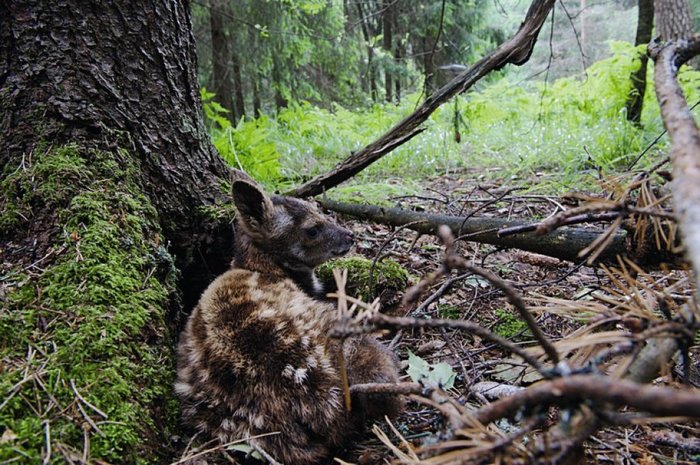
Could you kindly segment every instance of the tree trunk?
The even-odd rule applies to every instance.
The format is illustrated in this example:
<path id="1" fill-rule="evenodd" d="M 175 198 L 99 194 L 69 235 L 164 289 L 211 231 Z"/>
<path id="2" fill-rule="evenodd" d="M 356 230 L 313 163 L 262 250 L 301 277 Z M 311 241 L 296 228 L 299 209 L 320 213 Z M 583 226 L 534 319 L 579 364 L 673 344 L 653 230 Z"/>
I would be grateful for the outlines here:
<path id="1" fill-rule="evenodd" d="M 229 45 L 229 35 L 227 34 L 225 20 L 231 19 L 232 13 L 229 0 L 210 0 L 210 23 L 212 43 L 213 91 L 216 94 L 214 99 L 230 112 L 230 117 L 233 121 L 237 121 L 240 117 L 240 113 L 234 105 L 233 97 L 234 93 L 232 65 L 232 55 Z"/>
<path id="2" fill-rule="evenodd" d="M 282 108 L 286 108 L 288 105 L 288 101 L 284 96 L 281 91 L 282 85 L 281 66 L 279 60 L 277 52 L 273 52 L 273 61 L 272 76 L 274 92 L 274 96 L 275 106 L 278 113 Z"/>
<path id="3" fill-rule="evenodd" d="M 367 55 L 367 66 L 365 76 L 361 80 L 367 83 L 366 85 L 369 90 L 373 102 L 378 101 L 378 91 L 375 77 L 374 62 L 374 52 L 372 44 L 372 32 L 368 23 L 368 20 L 363 11 L 361 2 L 356 3 L 356 4 L 364 40 L 366 45 Z"/>
<path id="4" fill-rule="evenodd" d="M 223 188 L 229 171 L 212 147 L 202 121 L 189 5 L 182 1 L 127 2 L 115 1 L 94 6 L 74 0 L 0 2 L 0 197 L 0 303 L 0 355 L 2 362 L 0 424 L 13 435 L 0 443 L 0 462 L 19 457 L 24 462 L 96 462 L 125 463 L 164 461 L 169 454 L 177 407 L 171 394 L 176 320 L 183 303 L 197 298 L 202 287 L 226 267 L 231 255 L 232 237 L 228 220 L 211 213 L 227 198 Z"/>
<path id="5" fill-rule="evenodd" d="M 692 16 L 688 0 L 655 0 L 655 9 L 657 31 L 657 35 L 664 41 L 673 40 L 681 38 L 690 38 L 693 33 L 693 23 Z"/>
<path id="6" fill-rule="evenodd" d="M 259 77 L 256 75 L 253 80 L 252 84 L 253 90 L 253 117 L 256 118 L 262 115 L 262 109 L 260 96 L 259 85 L 258 81 Z"/>
<path id="7" fill-rule="evenodd" d="M 242 78 L 241 62 L 238 53 L 233 53 L 232 58 L 233 70 L 235 86 L 235 101 L 236 113 L 238 117 L 236 121 L 242 117 L 245 118 L 246 116 L 243 87 Z"/>
<path id="8" fill-rule="evenodd" d="M 392 17 L 392 4 L 394 0 L 384 0 L 383 5 L 384 10 L 382 15 L 383 25 L 383 47 L 390 58 L 393 54 L 392 25 L 393 20 Z M 392 73 L 391 69 L 392 65 L 389 58 L 387 57 L 385 69 L 385 97 L 387 102 L 392 102 Z"/>
<path id="9" fill-rule="evenodd" d="M 663 41 L 674 40 L 684 38 L 690 38 L 693 34 L 693 20 L 689 0 L 655 0 L 656 34 Z M 692 60 L 688 61 L 688 65 L 696 69 L 700 66 L 700 61 L 697 57 Z"/>
<path id="10" fill-rule="evenodd" d="M 640 68 L 631 74 L 632 88 L 628 100 L 626 104 L 628 121 L 638 124 L 640 123 L 643 106 L 643 102 L 645 93 L 648 58 L 646 51 L 640 53 Z M 654 4 L 653 0 L 638 0 L 638 21 L 636 34 L 635 45 L 648 44 L 651 40 L 653 26 L 654 12 Z"/>
<path id="11" fill-rule="evenodd" d="M 397 72 L 394 76 L 396 103 L 400 103 L 401 99 L 401 74 Z M 395 52 L 395 63 L 400 64 L 402 57 L 401 45 L 396 43 Z"/>
<path id="12" fill-rule="evenodd" d="M 423 51 L 423 61 L 424 83 L 424 94 L 426 98 L 431 95 L 435 90 L 434 82 L 435 70 L 433 59 L 432 45 L 427 37 L 424 37 L 422 41 Z"/>

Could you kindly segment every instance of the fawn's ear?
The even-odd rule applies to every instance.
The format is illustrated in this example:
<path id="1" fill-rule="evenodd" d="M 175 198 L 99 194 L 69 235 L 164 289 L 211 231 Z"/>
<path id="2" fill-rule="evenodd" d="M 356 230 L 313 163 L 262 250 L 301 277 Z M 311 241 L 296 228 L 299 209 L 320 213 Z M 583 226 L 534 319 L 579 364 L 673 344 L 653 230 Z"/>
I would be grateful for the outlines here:
<path id="1" fill-rule="evenodd" d="M 244 226 L 251 232 L 261 232 L 265 229 L 265 225 L 271 215 L 273 206 L 271 200 L 257 186 L 245 181 L 238 181 L 233 182 L 232 186 L 233 200 Z"/>

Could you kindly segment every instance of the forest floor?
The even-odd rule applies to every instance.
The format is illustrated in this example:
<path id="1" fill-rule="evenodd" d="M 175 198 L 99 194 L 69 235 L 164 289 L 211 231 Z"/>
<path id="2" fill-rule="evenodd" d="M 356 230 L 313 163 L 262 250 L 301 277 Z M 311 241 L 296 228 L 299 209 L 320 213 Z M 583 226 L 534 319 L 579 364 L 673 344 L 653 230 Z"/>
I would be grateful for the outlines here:
<path id="1" fill-rule="evenodd" d="M 460 242 L 459 253 L 473 263 L 494 273 L 517 289 L 533 312 L 539 325 L 572 367 L 583 367 L 594 355 L 617 340 L 640 330 L 634 325 L 645 324 L 644 308 L 627 307 L 624 302 L 635 301 L 642 307 L 657 288 L 687 297 L 693 293 L 686 271 L 631 272 L 626 267 L 606 269 L 586 266 L 516 250 L 500 250 L 495 247 L 471 242 Z M 490 381 L 515 386 L 527 386 L 541 379 L 538 373 L 496 345 L 470 334 L 451 329 L 403 329 L 383 335 L 402 362 L 402 381 L 410 381 L 406 371 L 410 352 L 432 365 L 445 361 L 456 373 L 456 381 L 447 394 L 461 405 L 481 406 L 489 395 L 472 390 L 477 382 Z M 395 316 L 471 320 L 523 347 L 537 347 L 536 342 L 525 324 L 503 294 L 485 280 L 470 274 L 459 275 L 454 273 L 436 282 L 411 308 L 394 307 L 383 310 Z M 497 182 L 475 182 L 478 173 L 464 173 L 427 180 L 424 195 L 393 199 L 397 206 L 439 213 L 483 216 L 540 221 L 571 199 L 541 195 L 522 195 Z M 692 439 L 700 437 L 700 423 L 666 418 L 641 417 L 624 426 L 608 426 L 599 431 L 585 443 L 585 463 L 621 464 L 697 463 L 700 453 Z M 342 218 L 343 223 L 355 231 L 357 238 L 356 254 L 375 260 L 377 252 L 403 265 L 412 275 L 413 283 L 439 268 L 444 256 L 444 248 L 436 237 Z M 403 414 L 392 422 L 403 438 L 393 433 L 386 423 L 380 427 L 402 453 L 434 447 L 434 455 L 465 447 L 486 446 L 517 431 L 525 422 L 502 420 L 474 437 L 443 450 L 435 445 L 451 438 L 449 426 L 436 410 L 410 399 Z M 520 446 L 504 447 L 483 455 L 487 460 L 468 460 L 458 463 L 529 463 L 526 443 L 541 431 L 540 426 L 552 426 L 565 412 L 550 409 L 539 414 L 539 423 L 525 426 L 524 439 L 513 440 Z M 390 463 L 397 458 L 389 446 L 368 432 L 367 439 L 345 457 L 349 462 L 361 464 Z M 672 366 L 654 384 L 677 385 L 680 381 L 681 367 Z M 690 349 L 692 364 L 690 384 L 700 387 L 698 372 L 700 353 L 697 344 Z M 596 368 L 612 374 L 622 361 L 614 360 Z M 442 284 L 453 277 L 455 282 L 446 289 Z M 443 463 L 438 457 L 424 463 Z M 603 231 L 604 225 L 591 226 Z M 430 305 L 421 304 L 434 297 Z"/>

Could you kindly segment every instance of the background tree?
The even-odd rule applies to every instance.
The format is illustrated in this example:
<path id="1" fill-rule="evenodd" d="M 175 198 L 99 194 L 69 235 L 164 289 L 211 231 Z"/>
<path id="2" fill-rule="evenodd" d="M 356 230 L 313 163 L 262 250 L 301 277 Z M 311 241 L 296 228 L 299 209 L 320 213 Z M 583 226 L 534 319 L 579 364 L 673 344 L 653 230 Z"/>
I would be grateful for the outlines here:
<path id="1" fill-rule="evenodd" d="M 656 34 L 660 39 L 666 41 L 691 37 L 693 33 L 693 18 L 690 5 L 689 0 L 655 0 Z M 697 69 L 700 62 L 697 57 L 687 63 Z"/>
<path id="2" fill-rule="evenodd" d="M 2 273 L 0 321 L 1 392 L 5 393 L 0 411 L 3 439 L 0 443 L 0 461 L 20 458 L 28 462 L 121 462 L 153 461 L 168 455 L 178 405 L 172 400 L 173 344 L 180 310 L 194 299 L 213 276 L 225 268 L 230 257 L 231 232 L 227 219 L 211 214 L 211 207 L 226 199 L 227 168 L 214 151 L 202 123 L 189 4 L 179 1 L 140 3 L 117 1 L 95 7 L 74 0 L 44 1 L 20 0 L 0 3 L 0 153 L 0 250 Z"/>
<path id="3" fill-rule="evenodd" d="M 236 121 L 239 115 L 235 108 L 233 99 L 234 95 L 232 53 L 230 47 L 231 42 L 228 32 L 228 25 L 232 16 L 229 0 L 209 0 L 209 14 L 211 33 L 213 77 L 212 91 L 216 94 L 218 103 L 231 113 L 232 120 Z"/>
<path id="4" fill-rule="evenodd" d="M 626 107 L 628 121 L 638 124 L 640 123 L 646 86 L 646 81 L 648 57 L 645 49 L 639 53 L 640 67 L 631 75 L 632 85 L 632 89 Z M 651 41 L 652 37 L 654 14 L 654 4 L 653 0 L 638 0 L 638 18 L 635 45 L 646 45 Z"/>
<path id="5" fill-rule="evenodd" d="M 657 35 L 663 40 L 670 40 L 692 36 L 693 31 L 693 19 L 691 14 L 690 5 L 688 0 L 655 0 L 655 7 L 654 9 L 656 17 Z"/>

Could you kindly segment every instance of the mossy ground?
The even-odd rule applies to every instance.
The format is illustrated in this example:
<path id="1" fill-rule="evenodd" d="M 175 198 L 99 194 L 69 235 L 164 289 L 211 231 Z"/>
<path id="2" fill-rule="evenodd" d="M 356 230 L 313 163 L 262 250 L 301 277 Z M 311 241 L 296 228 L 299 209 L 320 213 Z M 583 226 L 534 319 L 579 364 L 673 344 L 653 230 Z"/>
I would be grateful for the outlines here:
<path id="1" fill-rule="evenodd" d="M 509 339 L 524 335 L 528 336 L 531 335 L 526 322 L 513 313 L 500 308 L 495 310 L 495 314 L 498 318 L 498 321 L 493 329 L 496 334 Z"/>
<path id="2" fill-rule="evenodd" d="M 316 269 L 316 274 L 322 282 L 332 282 L 333 278 L 332 269 L 348 269 L 348 282 L 346 288 L 348 294 L 356 296 L 366 301 L 371 301 L 381 293 L 387 291 L 402 292 L 407 286 L 409 279 L 409 273 L 398 263 L 389 259 L 378 260 L 373 266 L 373 261 L 358 256 L 330 260 Z"/>
<path id="3" fill-rule="evenodd" d="M 46 459 L 50 442 L 51 463 L 65 463 L 67 459 L 124 463 L 147 463 L 157 461 L 178 408 L 171 393 L 173 370 L 173 342 L 165 318 L 174 294 L 176 274 L 171 258 L 162 245 L 155 211 L 137 183 L 137 172 L 125 152 L 108 153 L 66 146 L 35 151 L 32 159 L 13 172 L 5 173 L 0 184 L 0 238 L 5 246 L 11 245 L 14 231 L 27 230 L 40 212 L 54 223 L 43 225 L 53 244 L 44 256 L 35 257 L 35 264 L 1 263 L 0 287 L 0 462 L 39 463 Z"/>

